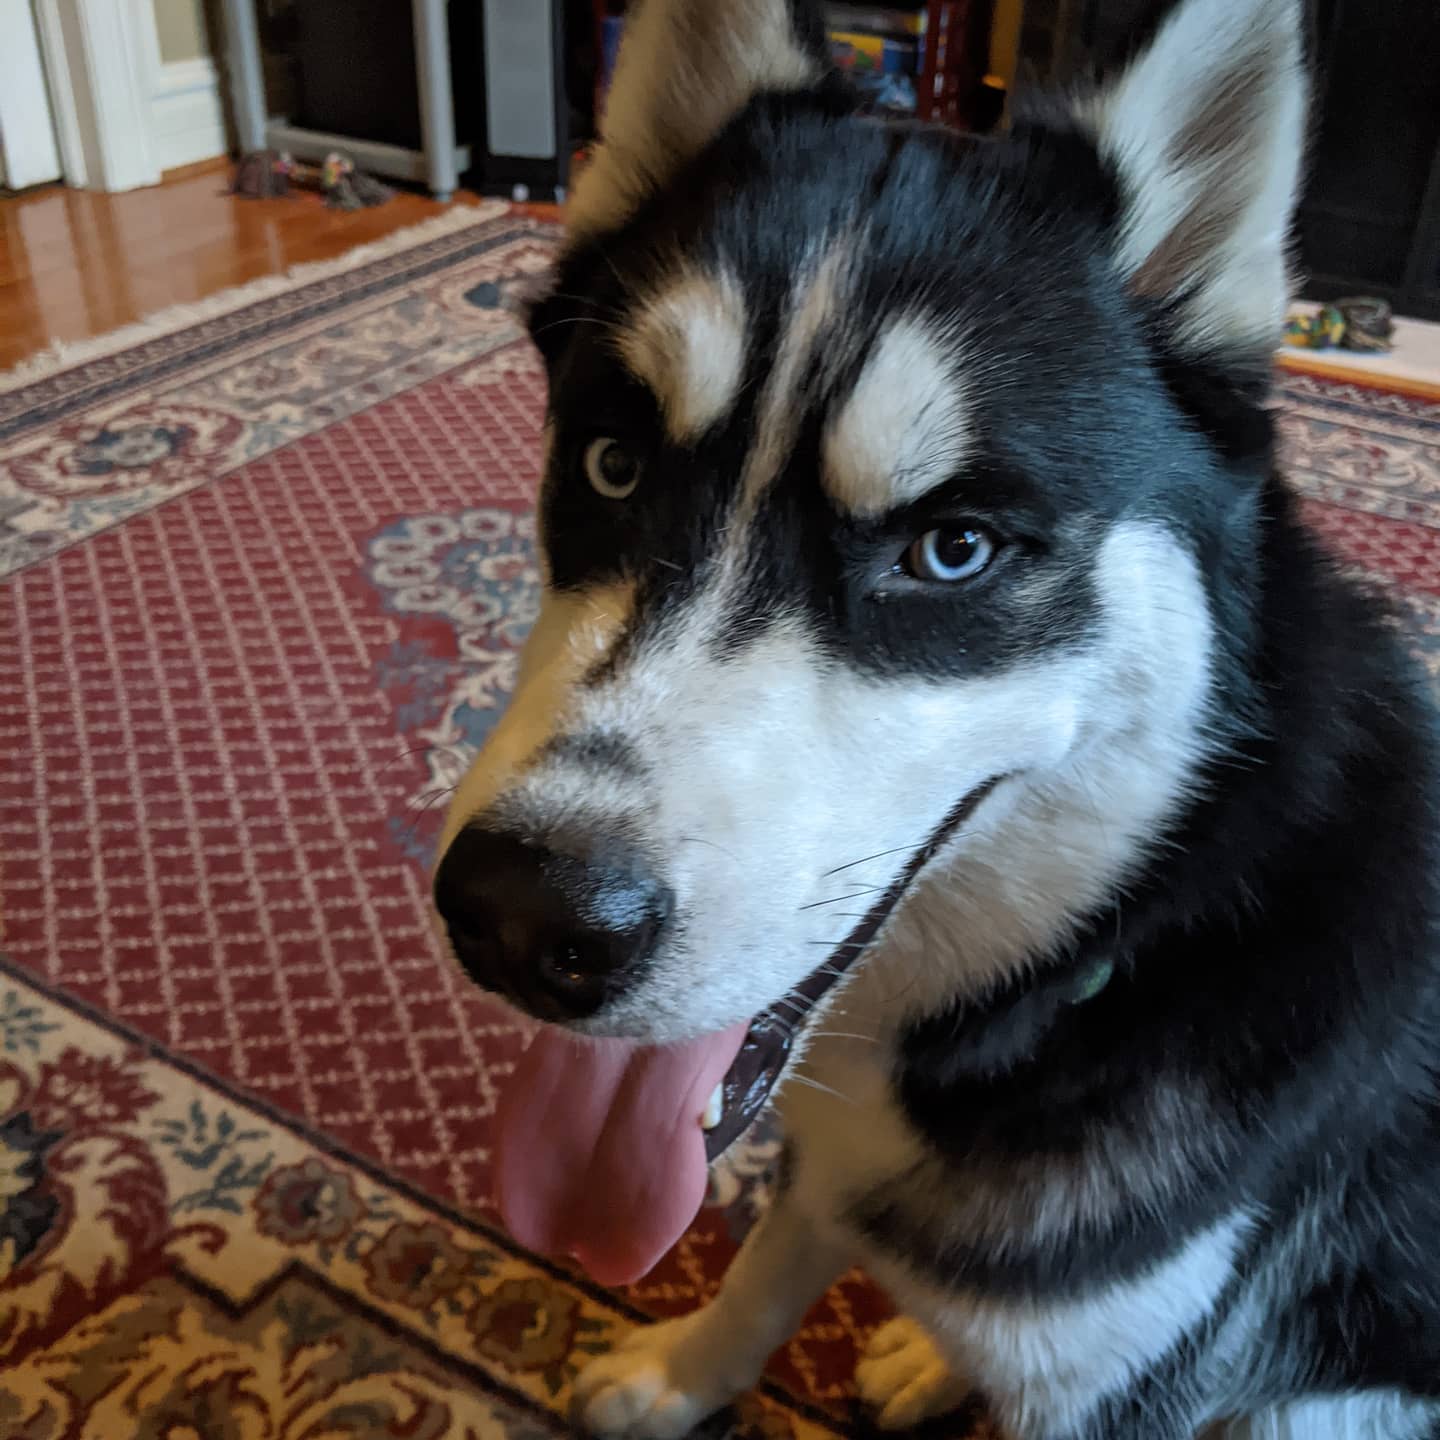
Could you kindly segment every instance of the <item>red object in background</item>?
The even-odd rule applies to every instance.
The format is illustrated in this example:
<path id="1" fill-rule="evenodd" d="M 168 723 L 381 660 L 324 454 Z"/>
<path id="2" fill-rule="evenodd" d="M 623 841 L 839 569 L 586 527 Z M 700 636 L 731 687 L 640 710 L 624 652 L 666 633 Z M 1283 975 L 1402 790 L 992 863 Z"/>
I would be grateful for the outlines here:
<path id="1" fill-rule="evenodd" d="M 924 57 L 918 91 L 918 118 L 963 129 L 974 127 L 977 117 L 977 102 L 986 70 L 994 8 L 993 0 L 929 0 Z"/>

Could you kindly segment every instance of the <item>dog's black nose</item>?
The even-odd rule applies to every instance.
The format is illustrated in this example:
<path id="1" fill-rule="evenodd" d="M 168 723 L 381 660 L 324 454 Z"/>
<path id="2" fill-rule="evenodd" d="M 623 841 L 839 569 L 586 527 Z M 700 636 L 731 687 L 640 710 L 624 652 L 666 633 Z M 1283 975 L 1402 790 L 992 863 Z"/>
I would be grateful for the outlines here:
<path id="1" fill-rule="evenodd" d="M 469 826 L 451 842 L 434 882 L 436 904 L 462 966 L 478 984 L 509 999 L 541 1020 L 556 1021 L 590 1016 L 633 978 L 652 951 L 673 907 L 673 895 L 629 848 L 612 842 L 596 847 L 597 854 L 585 859 L 525 842 L 511 835 Z"/>

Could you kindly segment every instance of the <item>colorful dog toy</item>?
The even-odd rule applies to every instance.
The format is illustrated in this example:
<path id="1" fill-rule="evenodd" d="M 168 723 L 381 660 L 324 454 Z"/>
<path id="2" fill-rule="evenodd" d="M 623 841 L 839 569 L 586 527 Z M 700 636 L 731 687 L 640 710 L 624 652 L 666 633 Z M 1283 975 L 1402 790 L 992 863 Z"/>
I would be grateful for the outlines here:
<path id="1" fill-rule="evenodd" d="M 328 205 L 334 208 L 350 211 L 382 204 L 391 199 L 394 193 L 390 187 L 356 169 L 353 162 L 339 153 L 331 152 L 325 159 L 321 168 L 320 187 Z"/>
<path id="2" fill-rule="evenodd" d="M 289 195 L 296 186 L 318 189 L 329 207 L 350 211 L 381 204 L 392 198 L 394 192 L 390 187 L 358 170 L 349 158 L 337 152 L 330 152 L 319 166 L 298 163 L 288 154 L 271 150 L 247 153 L 238 161 L 230 193 L 246 198 L 281 198 Z"/>
<path id="3" fill-rule="evenodd" d="M 1322 305 L 1314 313 L 1293 312 L 1286 322 L 1285 343 L 1293 347 L 1316 349 L 1340 348 L 1364 352 L 1386 352 L 1392 348 L 1393 318 L 1389 305 L 1382 300 L 1365 297 L 1351 297 Z"/>

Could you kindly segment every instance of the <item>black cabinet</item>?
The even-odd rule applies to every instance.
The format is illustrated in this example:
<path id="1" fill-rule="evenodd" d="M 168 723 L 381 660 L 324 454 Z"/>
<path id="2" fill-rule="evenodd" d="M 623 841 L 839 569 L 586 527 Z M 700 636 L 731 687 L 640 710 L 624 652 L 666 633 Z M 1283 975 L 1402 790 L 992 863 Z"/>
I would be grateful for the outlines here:
<path id="1" fill-rule="evenodd" d="M 293 122 L 303 128 L 419 150 L 422 140 L 413 17 L 406 0 L 294 0 L 291 56 L 296 89 Z M 457 68 L 452 79 L 457 141 L 464 146 L 475 141 L 480 108 L 475 72 Z M 452 56 L 475 54 L 481 42 L 479 6 L 466 0 L 447 5 Z"/>
<path id="2" fill-rule="evenodd" d="M 1297 221 L 1301 261 L 1308 276 L 1307 293 L 1322 300 L 1357 291 L 1383 296 L 1401 313 L 1440 319 L 1440 5 L 1433 0 L 1315 0 L 1313 11 L 1316 72 L 1315 116 L 1308 178 Z"/>

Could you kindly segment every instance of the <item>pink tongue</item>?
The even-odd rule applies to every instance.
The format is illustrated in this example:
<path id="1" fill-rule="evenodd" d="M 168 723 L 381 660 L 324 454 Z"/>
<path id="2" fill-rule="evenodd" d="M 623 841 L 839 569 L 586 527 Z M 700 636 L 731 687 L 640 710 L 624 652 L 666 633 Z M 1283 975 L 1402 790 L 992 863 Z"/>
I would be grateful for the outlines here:
<path id="1" fill-rule="evenodd" d="M 616 1040 L 583 1041 L 548 1027 L 539 1030 L 500 1097 L 496 1128 L 498 1204 L 511 1235 L 527 1248 L 554 1255 L 572 1255 L 603 1285 L 629 1284 L 647 1273 L 688 1227 L 703 1201 L 706 1183 L 706 1157 L 701 1120 L 708 1101 L 739 1050 L 747 1027 L 743 1024 L 675 1047 L 647 1048 Z"/>

